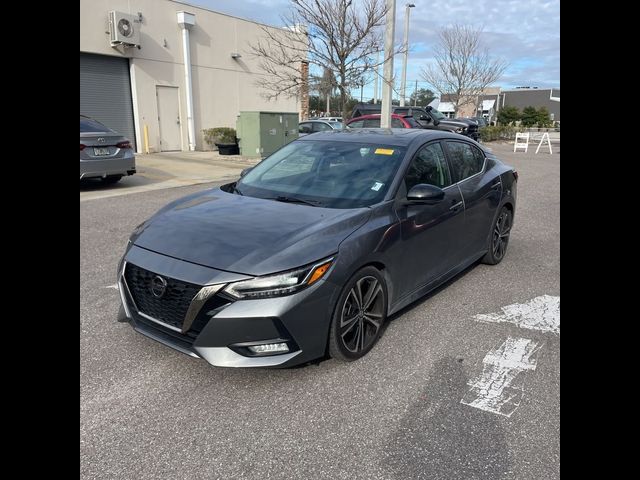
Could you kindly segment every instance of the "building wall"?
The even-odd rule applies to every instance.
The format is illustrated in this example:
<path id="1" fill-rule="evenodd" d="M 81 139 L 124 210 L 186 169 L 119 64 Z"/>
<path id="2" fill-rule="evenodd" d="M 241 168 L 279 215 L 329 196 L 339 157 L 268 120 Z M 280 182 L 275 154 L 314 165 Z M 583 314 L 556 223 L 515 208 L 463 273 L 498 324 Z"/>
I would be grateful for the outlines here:
<path id="1" fill-rule="evenodd" d="M 537 109 L 543 106 L 547 108 L 550 113 L 554 114 L 554 121 L 560 121 L 560 101 L 551 100 L 551 96 L 560 98 L 560 89 L 517 89 L 515 90 L 503 91 L 500 95 L 500 109 L 506 106 L 513 106 L 517 108 L 522 112 L 525 107 L 532 106 Z"/>
<path id="2" fill-rule="evenodd" d="M 251 57 L 249 45 L 263 36 L 260 24 L 170 0 L 80 0 L 80 51 L 84 52 L 125 57 L 129 58 L 139 151 L 143 147 L 142 134 L 144 125 L 148 126 L 150 151 L 159 151 L 159 126 L 156 93 L 156 85 L 174 86 L 179 88 L 182 145 L 183 150 L 188 149 L 186 102 L 181 28 L 177 24 L 176 11 L 186 11 L 195 15 L 196 24 L 190 32 L 193 96 L 196 150 L 209 149 L 203 140 L 202 129 L 223 126 L 236 128 L 236 118 L 240 111 L 274 111 L 300 112 L 300 105 L 297 99 L 284 97 L 270 101 L 263 98 L 259 83 L 259 60 Z M 142 24 L 133 24 L 139 27 L 141 48 L 111 48 L 109 41 L 108 13 L 111 9 L 135 15 L 142 12 Z M 242 58 L 232 59 L 230 53 L 239 53 Z"/>

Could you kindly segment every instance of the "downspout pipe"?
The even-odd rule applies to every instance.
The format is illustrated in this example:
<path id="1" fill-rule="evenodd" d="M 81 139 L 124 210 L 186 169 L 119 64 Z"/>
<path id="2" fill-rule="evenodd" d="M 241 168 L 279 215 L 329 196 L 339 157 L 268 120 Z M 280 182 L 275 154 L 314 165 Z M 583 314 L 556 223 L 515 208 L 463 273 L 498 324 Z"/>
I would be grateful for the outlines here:
<path id="1" fill-rule="evenodd" d="M 195 15 L 184 11 L 179 11 L 177 14 L 178 23 L 182 30 L 185 85 L 187 117 L 188 137 L 188 145 L 189 151 L 195 151 L 195 129 L 193 111 L 193 96 L 191 72 L 190 43 L 190 36 L 189 31 L 195 24 Z"/>

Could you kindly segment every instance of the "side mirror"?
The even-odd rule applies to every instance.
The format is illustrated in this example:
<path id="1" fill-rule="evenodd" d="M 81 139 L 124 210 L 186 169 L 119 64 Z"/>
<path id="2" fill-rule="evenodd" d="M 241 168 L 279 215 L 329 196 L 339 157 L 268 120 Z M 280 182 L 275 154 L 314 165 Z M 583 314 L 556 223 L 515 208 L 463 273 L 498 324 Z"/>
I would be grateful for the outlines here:
<path id="1" fill-rule="evenodd" d="M 407 203 L 416 204 L 433 204 L 443 200 L 446 193 L 440 188 L 436 186 L 428 184 L 417 184 L 411 188 L 407 195 Z"/>
<path id="2" fill-rule="evenodd" d="M 427 122 L 431 120 L 431 118 L 426 115 L 421 115 L 419 118 L 419 120 L 423 121 L 427 121 Z"/>
<path id="3" fill-rule="evenodd" d="M 242 178 L 243 177 L 253 169 L 253 167 L 250 167 L 243 169 L 240 174 L 240 178 Z"/>

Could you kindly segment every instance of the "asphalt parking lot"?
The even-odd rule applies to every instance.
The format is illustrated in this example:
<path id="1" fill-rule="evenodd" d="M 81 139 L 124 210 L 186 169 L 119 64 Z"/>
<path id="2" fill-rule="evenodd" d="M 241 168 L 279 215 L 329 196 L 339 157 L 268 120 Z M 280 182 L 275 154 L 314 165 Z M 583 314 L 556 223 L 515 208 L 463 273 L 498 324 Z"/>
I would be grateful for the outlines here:
<path id="1" fill-rule="evenodd" d="M 217 368 L 172 350 L 134 332 L 129 325 L 115 322 L 119 301 L 115 285 L 116 266 L 132 229 L 170 200 L 223 182 L 154 190 L 81 201 L 80 341 L 81 363 L 81 478 L 86 479 L 255 479 L 554 479 L 559 478 L 560 362 L 560 329 L 532 329 L 495 315 L 491 321 L 479 321 L 481 314 L 500 314 L 502 307 L 529 302 L 536 297 L 559 297 L 560 195 L 558 149 L 512 153 L 512 145 L 490 145 L 494 152 L 519 171 L 517 212 L 506 259 L 497 266 L 475 265 L 428 297 L 395 314 L 375 349 L 359 361 L 345 364 L 329 359 L 313 365 L 283 370 Z M 536 351 L 519 364 L 517 376 L 506 391 L 509 399 L 498 414 L 472 396 L 492 393 L 473 392 L 491 359 L 509 339 L 533 346 Z"/>

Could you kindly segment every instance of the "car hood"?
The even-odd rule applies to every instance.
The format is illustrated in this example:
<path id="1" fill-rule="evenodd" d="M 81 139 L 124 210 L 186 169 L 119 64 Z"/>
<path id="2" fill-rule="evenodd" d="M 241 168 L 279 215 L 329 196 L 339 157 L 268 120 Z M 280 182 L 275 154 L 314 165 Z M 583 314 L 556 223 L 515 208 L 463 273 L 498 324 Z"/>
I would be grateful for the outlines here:
<path id="1" fill-rule="evenodd" d="M 440 120 L 440 125 L 446 125 L 458 128 L 467 128 L 471 126 L 473 124 L 457 120 L 445 119 L 447 120 Z M 477 124 L 473 123 L 474 127 Z"/>
<path id="2" fill-rule="evenodd" d="M 136 229 L 130 240 L 137 246 L 162 254 L 190 262 L 226 271 L 250 275 L 263 275 L 291 269 L 314 262 L 337 252 L 341 242 L 366 222 L 371 212 L 368 208 L 348 209 L 332 209 L 280 202 L 227 193 L 217 188 L 189 196 L 170 203 Z"/>

